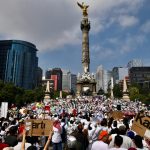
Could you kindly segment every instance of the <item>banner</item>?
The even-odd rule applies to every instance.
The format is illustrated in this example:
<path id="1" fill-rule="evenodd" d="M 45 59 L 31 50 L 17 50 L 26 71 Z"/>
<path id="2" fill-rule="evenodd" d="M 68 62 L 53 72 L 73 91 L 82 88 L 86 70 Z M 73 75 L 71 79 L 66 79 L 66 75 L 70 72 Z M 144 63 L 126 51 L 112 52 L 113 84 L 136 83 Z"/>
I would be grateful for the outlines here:
<path id="1" fill-rule="evenodd" d="M 148 138 L 149 140 L 150 138 L 150 117 L 148 116 L 144 116 L 144 115 L 139 113 L 136 117 L 131 128 L 131 129 L 141 136 L 144 137 Z"/>
<path id="2" fill-rule="evenodd" d="M 2 102 L 1 105 L 1 117 L 7 118 L 8 106 L 8 102 Z"/>
<path id="3" fill-rule="evenodd" d="M 30 120 L 26 120 L 25 125 L 25 127 L 27 131 L 27 136 L 49 136 L 51 130 L 52 132 L 53 128 L 53 121 L 51 120 L 33 119 L 28 119 Z"/>

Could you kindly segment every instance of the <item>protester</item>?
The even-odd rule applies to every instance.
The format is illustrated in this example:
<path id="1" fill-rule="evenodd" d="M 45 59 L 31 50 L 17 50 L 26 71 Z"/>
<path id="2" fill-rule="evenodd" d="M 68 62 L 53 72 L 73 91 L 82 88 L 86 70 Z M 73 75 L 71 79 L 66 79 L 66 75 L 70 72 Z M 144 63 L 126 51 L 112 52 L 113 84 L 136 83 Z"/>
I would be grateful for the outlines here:
<path id="1" fill-rule="evenodd" d="M 106 131 L 101 131 L 99 135 L 97 140 L 92 144 L 91 150 L 97 150 L 101 149 L 104 150 L 108 150 L 108 143 L 107 145 L 108 139 L 108 132 Z"/>
<path id="2" fill-rule="evenodd" d="M 123 125 L 122 124 L 119 128 L 119 133 L 122 138 L 123 138 L 123 142 L 121 146 L 121 148 L 123 148 L 127 149 L 131 147 L 133 147 L 133 140 L 132 142 L 131 138 L 129 138 L 126 134 L 126 127 Z M 114 141 L 116 134 L 112 134 L 110 137 L 111 143 L 110 141 L 109 148 L 113 148 L 114 142 Z"/>
<path id="3" fill-rule="evenodd" d="M 31 149 L 35 148 L 40 149 L 46 148 L 44 150 L 48 149 L 49 146 L 52 146 L 54 150 L 56 150 L 57 146 L 60 150 L 67 148 L 68 143 L 67 139 L 71 141 L 70 145 L 75 149 L 91 150 L 96 143 L 99 145 L 99 143 L 106 146 L 106 147 L 119 149 L 123 148 L 127 149 L 132 147 L 133 148 L 138 148 L 134 142 L 134 138 L 137 133 L 134 133 L 131 129 L 135 115 L 139 112 L 143 111 L 143 115 L 150 115 L 150 110 L 144 105 L 139 101 L 134 101 L 128 102 L 121 100 L 115 99 L 113 100 L 102 97 L 80 97 L 73 99 L 57 99 L 47 103 L 41 102 L 23 105 L 20 112 L 17 107 L 13 107 L 8 110 L 9 114 L 7 118 L 0 118 L 0 146 L 8 147 L 12 146 L 13 148 L 20 147 L 22 138 L 22 134 L 26 127 L 25 121 L 28 119 L 44 119 L 53 120 L 53 133 L 50 138 L 44 137 L 46 136 L 36 137 L 30 136 L 25 136 L 26 141 L 24 145 L 24 149 Z M 117 105 L 121 105 L 121 110 L 119 111 L 123 113 L 122 118 L 116 118 L 111 116 L 113 111 L 118 112 Z M 109 140 L 105 143 L 104 139 L 100 139 L 99 136 L 102 131 L 107 132 L 109 136 Z M 148 147 L 149 144 L 144 144 L 150 142 L 146 139 L 143 139 L 143 148 Z M 118 146 L 121 142 L 121 138 L 119 143 L 116 142 L 116 136 L 118 137 L 122 137 L 123 141 L 120 147 Z M 14 129 L 15 133 L 11 131 Z M 70 136 L 70 139 L 66 138 Z M 114 144 L 116 145 L 114 148 Z M 28 143 L 29 145 L 25 144 Z"/>
<path id="4" fill-rule="evenodd" d="M 88 135 L 84 133 L 86 132 L 83 132 L 83 125 L 80 123 L 77 128 L 77 129 L 74 134 L 73 134 L 76 139 L 76 141 L 75 150 L 86 150 L 88 146 L 89 142 L 88 139 Z"/>
<path id="5" fill-rule="evenodd" d="M 135 136 L 133 142 L 134 140 L 135 148 L 138 150 L 148 150 L 148 148 L 146 147 L 144 147 L 142 137 L 139 135 L 137 135 Z"/>
<path id="6" fill-rule="evenodd" d="M 59 120 L 55 120 L 57 121 L 54 121 L 53 126 L 53 132 L 54 132 L 52 136 L 52 138 L 53 150 L 62 150 L 62 141 L 61 134 L 62 130 L 61 125 Z"/>
<path id="7" fill-rule="evenodd" d="M 120 135 L 116 135 L 114 140 L 114 144 L 113 148 L 108 149 L 111 150 L 128 150 L 124 148 L 121 148 L 122 142 L 123 144 L 123 139 Z"/>

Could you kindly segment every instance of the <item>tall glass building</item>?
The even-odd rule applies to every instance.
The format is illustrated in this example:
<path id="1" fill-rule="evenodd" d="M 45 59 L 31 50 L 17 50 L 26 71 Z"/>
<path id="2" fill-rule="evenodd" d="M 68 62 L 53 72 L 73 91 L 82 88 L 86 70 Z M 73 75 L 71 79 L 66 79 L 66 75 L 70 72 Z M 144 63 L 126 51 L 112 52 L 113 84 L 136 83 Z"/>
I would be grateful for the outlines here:
<path id="1" fill-rule="evenodd" d="M 25 41 L 15 40 L 2 40 L 4 41 L 0 41 L 0 79 L 6 82 L 11 82 L 15 84 L 17 86 L 22 87 L 26 89 L 33 89 L 36 85 L 38 62 L 38 58 L 36 55 L 37 51 L 36 46 L 30 43 Z"/>

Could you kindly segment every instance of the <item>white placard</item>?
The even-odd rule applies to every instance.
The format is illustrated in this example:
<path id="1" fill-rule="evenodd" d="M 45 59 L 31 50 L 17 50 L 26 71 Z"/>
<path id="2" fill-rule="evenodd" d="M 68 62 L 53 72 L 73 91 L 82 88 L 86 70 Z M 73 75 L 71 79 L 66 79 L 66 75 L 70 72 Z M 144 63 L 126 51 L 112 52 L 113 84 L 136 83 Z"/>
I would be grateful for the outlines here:
<path id="1" fill-rule="evenodd" d="M 8 107 L 8 102 L 2 102 L 1 105 L 1 117 L 7 118 L 5 117 L 7 117 Z"/>

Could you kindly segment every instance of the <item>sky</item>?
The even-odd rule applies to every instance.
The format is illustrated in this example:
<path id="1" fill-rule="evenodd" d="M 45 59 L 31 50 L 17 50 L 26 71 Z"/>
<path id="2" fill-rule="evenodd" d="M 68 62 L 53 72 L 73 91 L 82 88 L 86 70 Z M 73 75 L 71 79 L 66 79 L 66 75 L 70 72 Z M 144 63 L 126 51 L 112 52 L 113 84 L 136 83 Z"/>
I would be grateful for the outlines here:
<path id="1" fill-rule="evenodd" d="M 39 65 L 44 71 L 50 68 L 59 67 L 66 70 L 69 70 L 73 73 L 82 72 L 82 65 L 81 61 L 82 49 L 82 33 L 80 28 L 80 24 L 82 17 L 82 11 L 77 5 L 77 0 L 0 0 L 0 40 L 6 40 L 11 39 L 28 41 L 36 45 L 38 50 L 37 55 L 39 58 Z M 141 59 L 145 67 L 146 66 L 150 66 L 150 0 L 78 0 L 79 3 L 84 2 L 89 6 L 88 10 L 90 23 L 91 23 L 91 29 L 89 33 L 90 61 L 90 72 L 96 72 L 97 66 L 102 65 L 107 70 L 112 70 L 113 67 L 118 66 L 125 67 L 130 60 L 135 59 Z"/>

